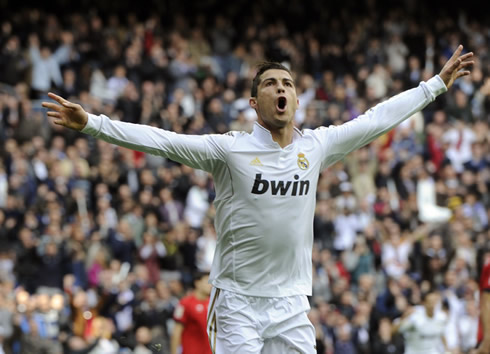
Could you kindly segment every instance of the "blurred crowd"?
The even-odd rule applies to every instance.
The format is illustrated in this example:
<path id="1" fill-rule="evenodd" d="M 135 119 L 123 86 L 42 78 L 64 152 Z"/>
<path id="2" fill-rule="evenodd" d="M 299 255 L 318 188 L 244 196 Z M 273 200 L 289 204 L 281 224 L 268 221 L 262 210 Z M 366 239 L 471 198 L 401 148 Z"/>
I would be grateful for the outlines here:
<path id="1" fill-rule="evenodd" d="M 212 14 L 202 11 L 172 14 L 101 13 L 96 10 L 55 13 L 33 8 L 17 10 L 0 17 L 0 353 L 168 353 L 174 306 L 191 288 L 193 271 L 210 271 L 216 241 L 212 179 L 207 174 L 165 159 L 124 149 L 51 124 L 40 104 L 50 90 L 82 105 L 86 111 L 124 121 L 150 125 L 186 134 L 224 133 L 230 130 L 250 131 L 256 118 L 248 103 L 255 64 L 264 59 L 282 62 L 294 71 L 300 103 L 295 122 L 301 130 L 347 122 L 383 100 L 434 76 L 460 42 L 477 57 L 471 75 L 459 80 L 451 90 L 395 129 L 321 173 L 314 224 L 312 322 L 316 328 L 319 353 L 402 353 L 404 339 L 391 333 L 393 322 L 409 307 L 420 304 L 424 293 L 432 289 L 440 293 L 440 309 L 449 315 L 445 339 L 453 353 L 465 353 L 475 345 L 478 320 L 478 278 L 483 254 L 490 243 L 489 220 L 490 148 L 490 23 L 460 11 L 447 16 L 418 2 L 396 2 L 398 7 L 379 9 L 375 1 L 339 9 L 315 0 L 308 6 L 299 1 L 287 1 L 288 11 L 272 17 L 271 6 L 286 6 L 286 1 L 263 1 L 248 7 L 243 0 Z"/>

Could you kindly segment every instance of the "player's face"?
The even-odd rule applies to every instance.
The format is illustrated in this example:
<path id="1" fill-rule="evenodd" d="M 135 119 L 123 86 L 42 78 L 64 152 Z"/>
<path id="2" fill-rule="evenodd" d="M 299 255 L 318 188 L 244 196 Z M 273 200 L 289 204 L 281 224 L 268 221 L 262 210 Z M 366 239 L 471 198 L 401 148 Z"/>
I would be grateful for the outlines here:
<path id="1" fill-rule="evenodd" d="M 280 129 L 285 127 L 293 122 L 294 115 L 299 103 L 297 98 L 295 85 L 291 76 L 287 71 L 279 69 L 271 69 L 264 72 L 261 76 L 261 81 L 257 88 L 257 97 L 250 98 L 250 106 L 256 110 L 258 117 L 258 121 L 270 129 Z"/>
<path id="2" fill-rule="evenodd" d="M 204 276 L 196 282 L 196 289 L 202 294 L 206 296 L 209 296 L 211 292 L 212 286 L 209 282 L 209 276 Z"/>
<path id="3" fill-rule="evenodd" d="M 433 312 L 439 301 L 439 297 L 436 293 L 432 293 L 428 295 L 427 296 L 425 300 L 425 304 L 424 304 L 427 311 L 431 313 Z"/>

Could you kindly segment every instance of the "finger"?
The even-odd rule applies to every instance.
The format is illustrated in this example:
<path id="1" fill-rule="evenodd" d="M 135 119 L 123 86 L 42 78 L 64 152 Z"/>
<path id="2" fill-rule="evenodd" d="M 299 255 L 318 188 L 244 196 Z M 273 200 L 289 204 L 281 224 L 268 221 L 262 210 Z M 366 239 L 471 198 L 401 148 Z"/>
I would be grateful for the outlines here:
<path id="1" fill-rule="evenodd" d="M 467 59 L 468 59 L 474 55 L 474 53 L 473 52 L 470 52 L 466 53 L 459 58 L 463 61 Z"/>
<path id="2" fill-rule="evenodd" d="M 51 92 L 49 92 L 48 94 L 48 98 L 49 97 L 59 103 L 62 104 L 69 101 L 67 101 L 67 100 L 62 97 L 55 94 Z"/>
<path id="3" fill-rule="evenodd" d="M 76 104 L 69 101 L 64 100 L 66 101 L 62 103 L 63 106 L 70 109 L 74 109 L 78 106 Z"/>
<path id="4" fill-rule="evenodd" d="M 465 61 L 460 64 L 461 69 L 463 67 L 474 65 L 475 62 L 471 60 L 469 61 Z"/>
<path id="5" fill-rule="evenodd" d="M 54 118 L 59 118 L 57 119 L 61 118 L 61 114 L 58 112 L 49 111 L 48 113 L 47 111 L 47 116 Z"/>
<path id="6" fill-rule="evenodd" d="M 53 110 L 58 111 L 62 109 L 62 106 L 59 105 L 55 103 L 49 102 L 42 102 L 42 106 L 45 108 L 47 108 Z"/>
<path id="7" fill-rule="evenodd" d="M 463 46 L 460 44 L 454 52 L 450 59 L 448 60 L 451 61 L 456 60 L 456 58 L 458 58 L 463 49 Z"/>
<path id="8" fill-rule="evenodd" d="M 475 63 L 472 61 L 468 61 L 466 62 L 462 62 L 458 67 L 453 70 L 455 71 L 459 71 L 466 68 L 467 69 L 468 67 L 473 65 Z"/>
<path id="9" fill-rule="evenodd" d="M 448 62 L 449 66 L 448 68 L 450 72 L 452 72 L 458 69 L 462 62 L 460 58 L 456 58 L 453 62 Z"/>
<path id="10" fill-rule="evenodd" d="M 470 71 L 459 71 L 456 76 L 456 79 L 464 76 L 470 75 Z"/>

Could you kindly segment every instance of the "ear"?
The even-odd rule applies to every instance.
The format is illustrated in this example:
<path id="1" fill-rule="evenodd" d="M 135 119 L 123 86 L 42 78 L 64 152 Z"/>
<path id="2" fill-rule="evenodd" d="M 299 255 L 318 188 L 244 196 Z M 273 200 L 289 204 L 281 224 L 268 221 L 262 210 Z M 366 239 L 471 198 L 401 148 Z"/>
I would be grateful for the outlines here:
<path id="1" fill-rule="evenodd" d="M 254 109 L 257 109 L 257 98 L 255 97 L 250 97 L 249 102 L 250 107 Z"/>

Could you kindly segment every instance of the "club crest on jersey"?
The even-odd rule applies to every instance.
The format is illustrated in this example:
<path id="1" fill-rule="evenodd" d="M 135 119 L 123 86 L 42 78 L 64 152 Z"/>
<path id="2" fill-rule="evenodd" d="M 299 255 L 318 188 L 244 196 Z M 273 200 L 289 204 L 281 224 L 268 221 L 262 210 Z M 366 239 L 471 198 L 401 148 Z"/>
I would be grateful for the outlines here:
<path id="1" fill-rule="evenodd" d="M 299 153 L 297 163 L 300 169 L 305 170 L 309 167 L 309 161 L 308 161 L 303 153 Z"/>

